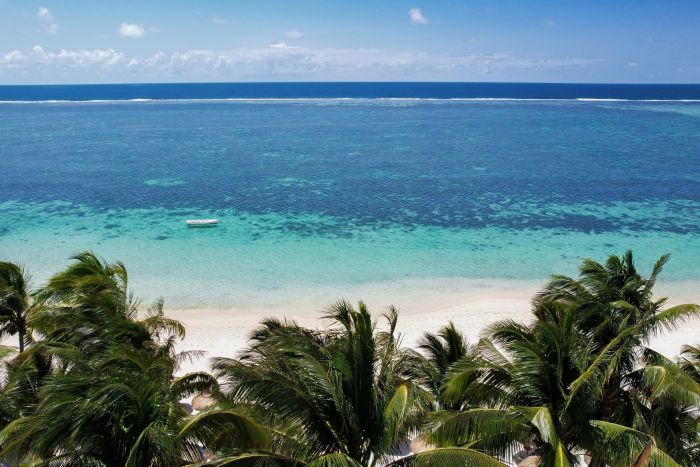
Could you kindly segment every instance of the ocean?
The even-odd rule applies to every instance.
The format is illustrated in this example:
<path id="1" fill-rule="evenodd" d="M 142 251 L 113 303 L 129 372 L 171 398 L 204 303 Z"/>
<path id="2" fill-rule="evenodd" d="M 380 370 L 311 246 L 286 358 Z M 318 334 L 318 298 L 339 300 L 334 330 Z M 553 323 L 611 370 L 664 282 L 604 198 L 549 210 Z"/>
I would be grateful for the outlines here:
<path id="1" fill-rule="evenodd" d="M 21 262 L 39 284 L 67 264 L 69 256 L 84 249 L 127 263 L 132 289 L 146 300 L 163 296 L 171 307 L 274 307 L 311 297 L 321 307 L 331 295 L 344 296 L 370 286 L 399 292 L 398 284 L 419 283 L 429 292 L 460 279 L 494 285 L 509 281 L 544 281 L 552 273 L 574 274 L 581 259 L 634 250 L 645 272 L 660 254 L 673 254 L 663 278 L 670 281 L 700 282 L 700 85 L 604 85 L 445 83 L 216 83 L 176 84 L 55 86 L 0 86 L 0 259 Z M 187 229 L 185 219 L 219 217 L 217 228 Z"/>

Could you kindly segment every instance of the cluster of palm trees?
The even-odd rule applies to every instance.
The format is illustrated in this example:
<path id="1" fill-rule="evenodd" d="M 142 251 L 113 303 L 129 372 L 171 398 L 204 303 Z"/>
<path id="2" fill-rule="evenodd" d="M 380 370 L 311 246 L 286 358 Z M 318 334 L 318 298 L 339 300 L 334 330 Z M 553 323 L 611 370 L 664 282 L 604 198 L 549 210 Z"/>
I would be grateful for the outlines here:
<path id="1" fill-rule="evenodd" d="M 651 337 L 700 312 L 698 305 L 667 306 L 651 292 L 667 257 L 660 258 L 647 278 L 636 270 L 631 252 L 609 257 L 605 263 L 584 260 L 578 278 L 554 276 L 533 301 L 533 320 L 528 325 L 508 320 L 491 325 L 478 342 L 469 343 L 451 322 L 435 334 L 427 333 L 415 350 L 402 345 L 397 330 L 398 311 L 390 306 L 377 321 L 365 306 L 341 301 L 326 309 L 327 329 L 310 329 L 289 321 L 268 318 L 252 332 L 247 348 L 234 358 L 213 358 L 211 372 L 179 374 L 183 360 L 201 355 L 175 351 L 175 343 L 186 334 L 182 324 L 165 316 L 162 301 L 145 308 L 129 293 L 127 271 L 122 263 L 109 263 L 86 251 L 39 289 L 32 289 L 28 275 L 13 263 L 0 263 L 0 334 L 18 338 L 19 352 L 4 351 L 0 385 L 0 460 L 8 465 L 85 466 L 307 466 L 312 467 L 407 466 L 500 466 L 518 463 L 546 466 L 700 466 L 700 347 L 685 346 L 675 362 L 646 347 Z M 183 401 L 202 393 L 215 402 L 194 416 Z"/>

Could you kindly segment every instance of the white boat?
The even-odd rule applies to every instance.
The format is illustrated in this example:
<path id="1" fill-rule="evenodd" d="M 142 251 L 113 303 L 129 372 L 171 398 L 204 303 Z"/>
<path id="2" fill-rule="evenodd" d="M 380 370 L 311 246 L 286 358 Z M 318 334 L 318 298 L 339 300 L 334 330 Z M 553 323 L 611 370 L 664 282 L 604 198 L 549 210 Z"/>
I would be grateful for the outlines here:
<path id="1" fill-rule="evenodd" d="M 188 219 L 187 221 L 186 219 L 186 224 L 191 227 L 203 227 L 214 226 L 218 224 L 219 220 L 217 219 Z"/>

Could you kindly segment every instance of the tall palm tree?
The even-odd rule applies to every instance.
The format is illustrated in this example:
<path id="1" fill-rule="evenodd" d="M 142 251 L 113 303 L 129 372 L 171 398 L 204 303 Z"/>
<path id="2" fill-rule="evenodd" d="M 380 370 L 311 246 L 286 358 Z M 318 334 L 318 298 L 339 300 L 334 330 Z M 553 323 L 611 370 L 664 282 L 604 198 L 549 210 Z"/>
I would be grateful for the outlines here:
<path id="1" fill-rule="evenodd" d="M 224 393 L 228 402 L 249 404 L 256 408 L 275 434 L 274 449 L 270 452 L 254 454 L 256 459 L 266 459 L 274 465 L 305 465 L 372 466 L 390 461 L 410 434 L 416 430 L 431 401 L 429 393 L 406 377 L 410 370 L 395 330 L 398 316 L 396 309 L 390 307 L 385 316 L 389 331 L 378 331 L 366 306 L 361 302 L 357 308 L 342 300 L 330 307 L 326 315 L 333 325 L 331 331 L 315 331 L 291 323 L 270 319 L 252 334 L 252 345 L 237 359 L 216 359 L 213 364 L 215 373 L 223 382 Z M 462 462 L 474 461 L 474 465 L 502 465 L 484 454 L 469 449 L 451 448 L 446 450 L 430 451 L 398 461 L 397 465 L 411 465 L 458 458 Z M 242 465 L 251 457 L 250 453 L 234 453 L 208 465 Z"/>
<path id="2" fill-rule="evenodd" d="M 643 277 L 636 268 L 632 252 L 628 250 L 623 256 L 610 255 L 604 265 L 589 259 L 583 261 L 578 279 L 562 276 L 554 276 L 537 300 L 561 302 L 576 308 L 576 328 L 590 341 L 586 354 L 595 356 L 578 378 L 570 386 L 571 397 L 580 394 L 595 402 L 589 409 L 591 419 L 647 430 L 660 426 L 647 418 L 643 423 L 639 415 L 640 407 L 638 395 L 645 393 L 644 379 L 639 377 L 640 355 L 653 355 L 646 345 L 652 337 L 664 331 L 673 329 L 686 319 L 700 312 L 698 305 L 687 304 L 664 308 L 667 299 L 654 297 L 653 288 L 669 257 L 665 254 L 656 261 L 648 278 Z M 592 465 L 600 465 L 601 461 L 594 456 Z"/>
<path id="3" fill-rule="evenodd" d="M 5 335 L 18 335 L 19 351 L 23 352 L 26 345 L 31 337 L 28 322 L 30 315 L 40 307 L 40 302 L 35 299 L 35 292 L 31 287 L 30 278 L 20 266 L 9 262 L 0 262 L 0 339 Z"/>
<path id="4" fill-rule="evenodd" d="M 122 262 L 108 263 L 90 251 L 84 251 L 72 256 L 73 262 L 64 270 L 52 276 L 42 291 L 42 295 L 52 301 L 83 308 L 98 307 L 116 314 L 128 315 L 134 312 L 138 303 L 128 291 L 128 275 L 126 267 Z"/>
<path id="5" fill-rule="evenodd" d="M 586 430 L 588 422 L 575 405 L 568 411 L 566 388 L 579 374 L 576 350 L 581 344 L 581 338 L 573 326 L 574 311 L 571 307 L 540 303 L 535 311 L 537 319 L 530 327 L 510 320 L 496 323 L 487 329 L 487 337 L 478 344 L 479 353 L 465 356 L 451 368 L 449 379 L 444 388 L 444 397 L 449 401 L 465 401 L 460 410 L 445 411 L 434 417 L 435 429 L 431 439 L 440 445 L 467 444 L 490 451 L 503 458 L 510 457 L 523 442 L 535 446 L 545 465 L 567 465 L 573 461 L 576 450 L 575 441 L 582 430 Z"/>
<path id="6" fill-rule="evenodd" d="M 592 346 L 591 351 L 601 357 L 586 375 L 592 377 L 607 365 L 610 374 L 605 383 L 610 388 L 600 387 L 606 397 L 606 409 L 609 413 L 615 407 L 620 375 L 630 371 L 635 367 L 636 356 L 644 349 L 650 338 L 666 330 L 672 330 L 682 321 L 700 312 L 698 305 L 686 304 L 664 309 L 667 299 L 654 297 L 653 288 L 670 255 L 665 255 L 657 260 L 649 277 L 645 278 L 637 271 L 631 250 L 620 257 L 611 254 L 604 265 L 589 259 L 583 261 L 578 279 L 555 274 L 536 300 L 563 303 L 576 307 L 576 328 L 587 336 Z M 594 378 L 580 381 L 578 387 Z"/>
<path id="7" fill-rule="evenodd" d="M 184 328 L 182 324 L 165 316 L 163 310 L 163 301 L 159 300 L 146 309 L 145 317 L 139 318 L 140 303 L 128 289 L 128 274 L 125 266 L 122 262 L 108 263 L 92 252 L 86 251 L 75 255 L 71 264 L 64 270 L 51 277 L 39 294 L 44 306 L 40 311 L 33 313 L 29 322 L 32 327 L 44 336 L 45 340 L 78 346 L 86 355 L 103 352 L 111 343 L 128 343 L 137 348 L 148 346 L 161 334 L 168 333 L 180 338 L 184 337 Z"/>
<path id="8" fill-rule="evenodd" d="M 686 447 L 670 441 L 676 434 L 673 429 L 684 425 L 659 423 L 673 391 L 659 391 L 653 375 L 661 370 L 653 369 L 655 355 L 644 346 L 655 332 L 672 327 L 686 317 L 698 312 L 697 305 L 684 305 L 663 309 L 664 299 L 654 299 L 651 290 L 668 257 L 662 257 L 656 264 L 650 278 L 646 279 L 637 273 L 630 251 L 622 259 L 612 255 L 604 266 L 589 259 L 583 262 L 579 280 L 556 275 L 534 302 L 535 322 L 528 327 L 511 321 L 498 323 L 488 330 L 489 339 L 482 342 L 480 356 L 463 359 L 454 365 L 445 392 L 445 398 L 469 401 L 470 406 L 453 413 L 447 412 L 436 417 L 434 441 L 441 444 L 475 442 L 474 446 L 490 450 L 504 456 L 514 450 L 519 443 L 534 445 L 545 461 L 561 465 L 573 462 L 575 454 L 584 452 L 593 456 L 592 466 L 618 461 L 623 454 L 612 442 L 624 436 L 639 441 L 628 445 L 638 447 L 623 453 L 629 464 L 643 454 L 662 464 L 669 458 L 690 466 Z M 661 402 L 662 393 L 668 396 L 666 402 Z"/>
<path id="9" fill-rule="evenodd" d="M 127 340 L 137 345 L 151 337 L 142 328 L 134 325 L 133 321 L 137 314 L 138 301 L 134 299 L 128 289 L 128 276 L 126 268 L 121 262 L 107 263 L 92 252 L 86 251 L 72 257 L 73 262 L 64 270 L 52 276 L 40 292 L 40 296 L 47 306 L 42 312 L 33 316 L 31 324 L 47 338 L 73 344 L 80 344 L 86 346 L 107 342 L 112 335 L 122 341 Z"/>
<path id="10" fill-rule="evenodd" d="M 630 402 L 639 415 L 633 424 L 643 429 L 595 419 L 590 407 L 596 403 L 586 394 L 572 395 L 568 389 L 586 367 L 586 339 L 577 332 L 573 325 L 574 309 L 550 304 L 547 308 L 552 316 L 547 320 L 540 305 L 537 320 L 530 326 L 508 321 L 497 323 L 489 328 L 490 339 L 480 342 L 481 356 L 474 358 L 465 358 L 455 365 L 445 391 L 448 400 L 453 394 L 473 404 L 458 411 L 445 411 L 433 417 L 434 431 L 430 440 L 439 445 L 471 445 L 505 458 L 510 457 L 523 444 L 534 450 L 541 459 L 541 465 L 565 466 L 575 464 L 579 455 L 590 452 L 607 465 L 633 465 L 637 458 L 647 454 L 652 465 L 694 465 L 682 447 L 668 440 L 682 437 L 681 430 L 674 431 L 671 426 L 652 429 L 653 423 L 662 420 L 670 421 L 662 412 L 669 409 L 661 404 L 662 390 L 657 383 L 656 392 L 647 385 L 648 394 L 634 394 Z M 645 367 L 627 378 L 643 381 L 642 372 L 652 370 Z M 690 416 L 685 422 L 693 422 Z"/>
<path id="11" fill-rule="evenodd" d="M 231 410 L 214 414 L 206 412 L 193 419 L 179 400 L 196 393 L 215 390 L 216 382 L 207 373 L 194 373 L 174 378 L 172 360 L 127 347 L 113 347 L 99 360 L 85 363 L 78 349 L 65 347 L 53 349 L 62 359 L 71 361 L 69 370 L 52 375 L 39 392 L 41 401 L 34 413 L 14 420 L 0 432 L 1 456 L 13 456 L 20 460 L 40 460 L 47 465 L 139 466 L 174 466 L 205 460 L 204 449 L 210 438 L 217 436 L 220 429 L 235 434 L 235 440 L 247 447 L 263 446 L 268 440 L 267 435 L 251 417 Z"/>
<path id="12" fill-rule="evenodd" d="M 216 380 L 204 372 L 175 377 L 180 361 L 189 355 L 175 352 L 175 340 L 184 337 L 184 325 L 164 316 L 162 301 L 158 301 L 147 310 L 144 317 L 137 316 L 137 301 L 129 294 L 126 269 L 121 263 L 108 264 L 91 253 L 80 253 L 67 269 L 52 277 L 41 294 L 45 306 L 31 316 L 30 320 L 41 339 L 8 364 L 7 379 L 0 394 L 0 407 L 8 416 L 0 435 L 0 457 L 30 462 L 40 461 L 50 465 L 136 465 L 167 466 L 203 461 L 203 448 L 214 439 L 225 438 L 237 446 L 252 448 L 265 445 L 270 437 L 248 414 L 232 409 L 202 414 L 193 419 L 179 400 L 202 391 L 216 392 Z"/>

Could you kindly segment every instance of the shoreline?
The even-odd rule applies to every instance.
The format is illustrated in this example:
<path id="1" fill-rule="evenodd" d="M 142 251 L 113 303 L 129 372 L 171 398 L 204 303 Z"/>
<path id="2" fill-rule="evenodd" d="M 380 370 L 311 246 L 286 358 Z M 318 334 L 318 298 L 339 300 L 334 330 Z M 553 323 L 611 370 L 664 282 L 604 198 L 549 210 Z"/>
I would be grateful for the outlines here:
<path id="1" fill-rule="evenodd" d="M 368 306 L 379 327 L 385 326 L 381 314 L 387 306 L 393 305 L 399 308 L 398 331 L 401 335 L 403 347 L 414 347 L 425 332 L 435 332 L 452 320 L 471 343 L 476 343 L 488 325 L 500 320 L 511 319 L 527 324 L 532 321 L 531 300 L 545 282 L 502 279 L 476 279 L 453 278 L 438 282 L 410 279 L 346 287 L 347 294 L 338 294 L 339 288 L 333 287 L 305 290 L 301 292 L 317 292 L 305 295 L 298 290 L 294 295 L 305 299 L 286 298 L 286 302 L 241 306 L 170 307 L 166 302 L 165 315 L 183 322 L 186 329 L 186 338 L 176 344 L 176 351 L 196 350 L 205 352 L 203 356 L 192 361 L 184 361 L 177 374 L 210 370 L 209 360 L 214 357 L 234 358 L 247 344 L 249 335 L 264 318 L 272 317 L 296 321 L 301 325 L 314 328 L 324 328 L 328 324 L 323 318 L 325 308 L 336 300 L 345 299 L 356 305 L 362 299 Z M 664 333 L 652 339 L 648 346 L 670 358 L 675 358 L 684 344 L 700 345 L 700 316 L 681 324 L 673 333 Z M 700 304 L 700 280 L 662 281 L 655 286 L 656 297 L 669 297 L 666 307 L 684 303 Z M 0 344 L 16 348 L 16 336 L 4 336 Z"/>
<path id="2" fill-rule="evenodd" d="M 394 300 L 388 300 L 392 295 L 392 291 L 384 286 L 365 287 L 363 296 L 379 327 L 384 326 L 380 315 L 389 304 L 399 307 L 399 318 L 397 330 L 402 335 L 402 346 L 414 347 L 425 332 L 434 332 L 452 320 L 471 342 L 476 342 L 487 326 L 505 318 L 529 324 L 531 317 L 531 299 L 544 283 L 535 281 L 527 283 L 521 282 L 511 283 L 511 287 L 503 287 L 504 283 L 499 281 L 498 286 L 465 289 L 460 292 L 454 289 L 454 283 L 442 290 L 428 290 L 416 288 L 406 295 L 393 295 Z M 180 373 L 209 370 L 209 359 L 213 357 L 233 358 L 246 346 L 249 335 L 262 319 L 270 317 L 297 321 L 301 325 L 321 328 L 327 325 L 322 317 L 324 308 L 334 301 L 344 298 L 355 304 L 361 298 L 355 293 L 317 304 L 301 303 L 286 306 L 166 308 L 166 316 L 183 321 L 187 331 L 187 337 L 177 345 L 178 351 L 189 350 L 200 350 L 206 352 L 203 357 L 191 362 L 183 363 Z M 677 356 L 682 345 L 700 343 L 700 317 L 684 322 L 674 333 L 665 333 L 657 336 L 649 343 L 650 347 L 671 358 Z M 658 297 L 669 297 L 667 307 L 683 303 L 700 303 L 700 289 L 697 281 L 662 282 L 657 285 Z"/>

